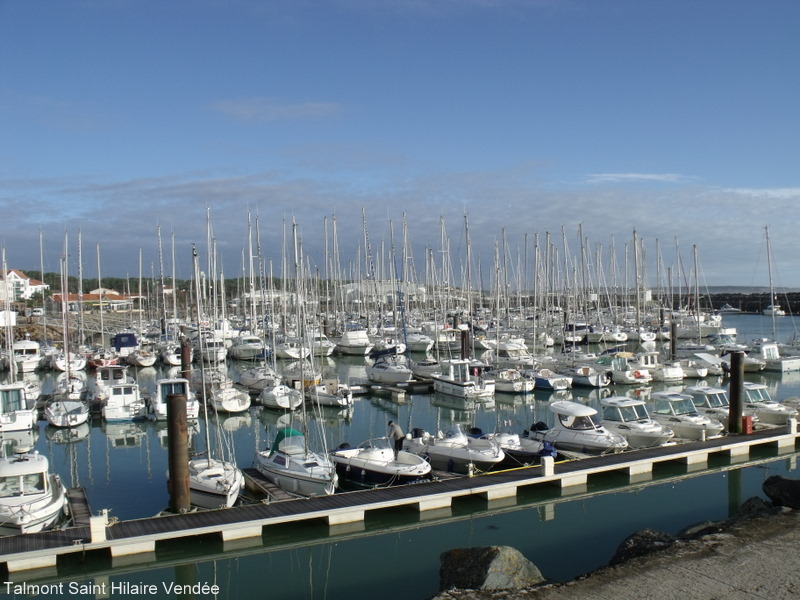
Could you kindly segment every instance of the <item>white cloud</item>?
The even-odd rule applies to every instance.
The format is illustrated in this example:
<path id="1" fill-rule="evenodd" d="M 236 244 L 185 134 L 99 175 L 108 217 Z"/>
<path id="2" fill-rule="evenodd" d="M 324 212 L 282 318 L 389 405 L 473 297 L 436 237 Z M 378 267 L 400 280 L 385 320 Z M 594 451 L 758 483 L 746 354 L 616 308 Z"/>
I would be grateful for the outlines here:
<path id="1" fill-rule="evenodd" d="M 280 120 L 325 117 L 335 114 L 340 111 L 340 107 L 337 103 L 323 102 L 304 102 L 293 104 L 275 102 L 269 99 L 252 98 L 248 99 L 224 100 L 212 104 L 211 108 L 225 115 L 244 121 L 263 122 Z"/>
<path id="2" fill-rule="evenodd" d="M 795 199 L 800 198 L 800 188 L 735 188 L 725 190 L 726 192 L 747 196 L 776 199 Z"/>
<path id="3" fill-rule="evenodd" d="M 672 173 L 597 173 L 595 174 L 588 174 L 586 177 L 586 183 L 614 183 L 637 182 L 681 183 L 689 182 L 692 178 L 684 175 Z"/>

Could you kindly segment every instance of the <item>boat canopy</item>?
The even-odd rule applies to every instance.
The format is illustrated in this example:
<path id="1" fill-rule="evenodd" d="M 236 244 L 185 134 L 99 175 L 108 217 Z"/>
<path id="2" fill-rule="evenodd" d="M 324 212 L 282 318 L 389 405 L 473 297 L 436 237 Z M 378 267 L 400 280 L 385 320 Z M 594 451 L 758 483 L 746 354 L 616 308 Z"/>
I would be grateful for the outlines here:
<path id="1" fill-rule="evenodd" d="M 289 427 L 284 427 L 279 430 L 272 447 L 272 452 L 282 452 L 288 454 L 300 454 L 305 452 L 305 437 L 301 432 Z"/>

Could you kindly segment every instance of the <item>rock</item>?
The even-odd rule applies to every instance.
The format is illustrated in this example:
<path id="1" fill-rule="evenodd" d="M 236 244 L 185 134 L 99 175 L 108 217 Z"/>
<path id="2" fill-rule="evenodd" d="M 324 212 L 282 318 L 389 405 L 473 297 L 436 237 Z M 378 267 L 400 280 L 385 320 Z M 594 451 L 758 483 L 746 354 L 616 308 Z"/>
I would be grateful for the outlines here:
<path id="1" fill-rule="evenodd" d="M 800 480 L 786 478 L 778 475 L 774 475 L 766 479 L 762 485 L 762 488 L 764 492 L 776 506 L 785 506 L 794 509 L 800 509 Z"/>
<path id="2" fill-rule="evenodd" d="M 470 589 L 498 589 L 521 588 L 541 583 L 545 580 L 536 566 L 515 549 L 507 546 L 489 546 L 483 547 L 453 549 L 443 553 L 440 558 L 440 591 L 453 588 Z"/>
<path id="3" fill-rule="evenodd" d="M 676 538 L 666 533 L 649 529 L 645 529 L 636 532 L 627 538 L 621 543 L 609 564 L 614 565 L 625 562 L 635 557 L 640 556 L 661 550 L 675 544 Z"/>

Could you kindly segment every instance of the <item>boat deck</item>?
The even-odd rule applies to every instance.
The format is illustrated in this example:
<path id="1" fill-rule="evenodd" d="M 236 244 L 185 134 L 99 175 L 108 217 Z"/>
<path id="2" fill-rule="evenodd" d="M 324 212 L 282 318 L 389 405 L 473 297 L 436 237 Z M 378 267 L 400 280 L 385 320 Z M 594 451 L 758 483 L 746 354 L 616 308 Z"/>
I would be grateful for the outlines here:
<path id="1" fill-rule="evenodd" d="M 61 530 L 0 538 L 0 565 L 4 562 L 9 572 L 57 566 L 57 556 L 94 551 L 105 551 L 116 557 L 156 552 L 156 542 L 214 534 L 225 542 L 263 536 L 265 527 L 299 521 L 322 520 L 331 526 L 363 522 L 368 511 L 409 506 L 420 512 L 450 508 L 454 498 L 477 496 L 489 501 L 515 497 L 520 488 L 542 485 L 570 488 L 585 486 L 590 476 L 610 472 L 622 473 L 633 481 L 651 477 L 656 464 L 674 462 L 697 468 L 706 468 L 710 455 L 722 455 L 733 463 L 747 459 L 754 448 L 765 447 L 777 448 L 779 453 L 795 452 L 798 435 L 797 421 L 791 419 L 787 426 L 768 429 L 745 435 L 738 435 L 559 462 L 547 458 L 538 466 L 522 467 L 479 474 L 471 477 L 443 474 L 429 482 L 341 493 L 323 497 L 279 499 L 276 492 L 271 501 L 224 509 L 201 511 L 109 523 L 106 512 L 87 518 L 88 504 L 79 491 L 71 491 L 77 525 Z"/>

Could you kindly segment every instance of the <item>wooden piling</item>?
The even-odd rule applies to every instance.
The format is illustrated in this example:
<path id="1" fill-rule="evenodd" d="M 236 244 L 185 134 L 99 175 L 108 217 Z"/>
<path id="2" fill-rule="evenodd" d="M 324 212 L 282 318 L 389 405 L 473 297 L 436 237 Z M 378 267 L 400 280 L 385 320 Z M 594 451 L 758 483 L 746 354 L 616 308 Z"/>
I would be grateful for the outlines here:
<path id="1" fill-rule="evenodd" d="M 742 433 L 742 420 L 744 368 L 744 352 L 740 351 L 736 351 L 730 353 L 731 359 L 729 376 L 730 380 L 729 403 L 730 401 L 728 431 L 732 434 L 738 434 Z"/>
<path id="2" fill-rule="evenodd" d="M 176 513 L 187 512 L 190 508 L 190 502 L 188 436 L 187 411 L 187 397 L 183 394 L 175 394 L 167 396 L 168 450 L 169 479 L 168 484 L 170 496 L 170 510 Z"/>

